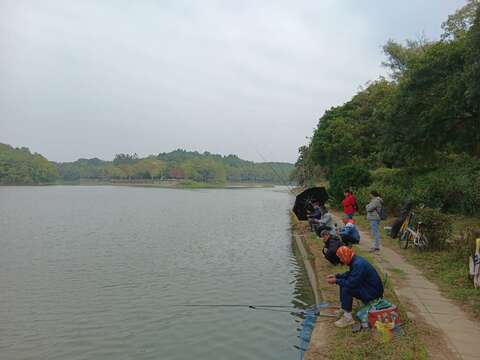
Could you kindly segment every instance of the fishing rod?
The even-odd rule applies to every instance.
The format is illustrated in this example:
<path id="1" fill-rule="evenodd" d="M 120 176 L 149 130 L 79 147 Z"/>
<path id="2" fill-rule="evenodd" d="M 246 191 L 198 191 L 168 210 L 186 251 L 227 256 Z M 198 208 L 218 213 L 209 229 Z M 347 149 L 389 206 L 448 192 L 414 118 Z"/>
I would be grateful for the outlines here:
<path id="1" fill-rule="evenodd" d="M 237 304 L 181 304 L 173 306 L 180 307 L 208 307 L 213 308 L 224 307 L 247 308 L 257 310 L 261 310 L 288 313 L 294 315 L 302 316 L 306 314 L 306 311 L 311 307 L 308 307 L 299 311 L 281 310 L 286 308 L 293 309 L 297 309 L 293 306 L 273 305 L 259 305 Z M 316 313 L 317 316 L 336 318 L 337 316 L 333 314 L 321 314 L 319 310 Z"/>
<path id="2" fill-rule="evenodd" d="M 287 306 L 283 305 L 260 305 L 240 304 L 178 304 L 180 305 L 175 305 L 173 306 L 186 307 L 246 307 L 254 309 L 257 308 L 295 308 L 295 307 L 291 305 Z"/>
<path id="3" fill-rule="evenodd" d="M 265 164 L 267 164 L 278 178 L 282 181 L 284 185 L 288 188 L 291 193 L 293 189 L 294 188 L 290 186 L 286 180 L 285 173 L 284 175 L 282 170 L 282 172 L 283 176 L 280 176 L 271 163 L 267 161 L 267 160 L 256 148 L 255 150 L 260 157 L 261 157 Z"/>

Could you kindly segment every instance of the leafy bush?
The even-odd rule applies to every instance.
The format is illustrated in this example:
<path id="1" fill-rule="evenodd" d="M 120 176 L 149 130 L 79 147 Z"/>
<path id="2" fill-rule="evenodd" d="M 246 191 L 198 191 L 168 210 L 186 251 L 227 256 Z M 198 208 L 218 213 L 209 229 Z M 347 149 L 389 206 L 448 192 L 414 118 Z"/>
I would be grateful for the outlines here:
<path id="1" fill-rule="evenodd" d="M 441 249 L 445 248 L 448 240 L 451 236 L 453 231 L 451 218 L 447 215 L 443 213 L 438 209 L 428 208 L 416 209 L 417 221 L 422 221 L 425 225 L 426 231 L 430 246 L 433 249 Z"/>
<path id="2" fill-rule="evenodd" d="M 409 200 L 411 200 L 412 197 L 408 190 L 410 187 L 409 183 L 411 183 L 411 175 L 404 169 L 379 168 L 371 172 L 370 180 L 372 184 L 356 188 L 352 186 L 355 191 L 360 213 L 365 213 L 364 207 L 370 202 L 370 192 L 374 190 L 378 192 L 384 201 L 385 210 L 389 216 L 396 216 L 400 208 Z M 331 185 L 331 191 L 333 191 L 333 186 Z"/>
<path id="3" fill-rule="evenodd" d="M 476 214 L 480 209 L 480 171 L 475 168 L 478 164 L 467 162 L 454 162 L 447 167 L 432 171 L 415 179 L 412 190 L 413 196 L 417 202 L 422 203 L 430 207 L 439 208 L 444 212 L 470 214 Z"/>
<path id="4" fill-rule="evenodd" d="M 401 175 L 402 174 L 402 170 L 400 169 L 386 168 L 380 168 L 373 170 L 371 173 L 372 181 L 374 182 L 378 182 L 382 183 L 386 185 L 394 185 L 398 183 L 398 179 Z"/>
<path id="5" fill-rule="evenodd" d="M 452 245 L 453 252 L 457 255 L 458 258 L 464 259 L 474 254 L 475 252 L 475 240 L 480 237 L 480 228 L 476 227 L 470 227 L 465 228 L 460 234 L 459 238 L 456 238 Z"/>
<path id="6" fill-rule="evenodd" d="M 358 165 L 349 165 L 337 168 L 332 174 L 329 179 L 330 185 L 329 193 L 338 200 L 341 200 L 343 197 L 344 190 L 349 189 L 355 190 L 370 185 L 371 181 L 371 177 L 369 171 L 365 167 Z"/>

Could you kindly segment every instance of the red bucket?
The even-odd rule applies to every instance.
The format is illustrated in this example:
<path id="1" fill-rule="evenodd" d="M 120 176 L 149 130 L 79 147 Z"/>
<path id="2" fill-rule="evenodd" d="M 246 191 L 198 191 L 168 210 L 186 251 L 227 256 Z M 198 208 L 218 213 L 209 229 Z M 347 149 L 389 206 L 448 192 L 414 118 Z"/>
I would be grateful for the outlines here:
<path id="1" fill-rule="evenodd" d="M 392 305 L 391 307 L 379 310 L 370 310 L 368 314 L 368 323 L 370 327 L 375 327 L 375 322 L 379 321 L 385 323 L 389 323 L 393 322 L 396 324 L 401 324 L 400 317 L 396 306 Z"/>

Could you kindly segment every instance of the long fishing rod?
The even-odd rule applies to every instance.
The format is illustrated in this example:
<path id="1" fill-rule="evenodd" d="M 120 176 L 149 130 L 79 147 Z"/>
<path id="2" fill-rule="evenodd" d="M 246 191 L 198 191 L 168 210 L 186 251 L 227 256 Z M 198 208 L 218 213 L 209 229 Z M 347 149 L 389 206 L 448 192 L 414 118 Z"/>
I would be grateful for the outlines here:
<path id="1" fill-rule="evenodd" d="M 173 306 L 180 307 L 207 307 L 213 308 L 224 307 L 247 308 L 257 310 L 261 310 L 268 311 L 289 313 L 289 314 L 301 316 L 305 315 L 307 309 L 301 309 L 300 311 L 282 310 L 286 308 L 293 309 L 297 309 L 293 306 L 273 305 L 258 305 L 236 304 L 181 304 Z M 323 314 L 318 311 L 315 316 L 318 316 L 336 318 L 336 315 L 332 314 Z"/>
<path id="2" fill-rule="evenodd" d="M 285 174 L 282 174 L 285 176 L 280 176 L 273 166 L 270 162 L 268 162 L 266 158 L 256 149 L 255 150 L 259 156 L 263 159 L 264 163 L 268 165 L 274 173 L 279 179 L 279 180 L 283 181 L 284 185 L 287 186 L 290 192 L 292 191 L 293 187 L 289 186 L 287 181 L 286 180 Z"/>
<path id="3" fill-rule="evenodd" d="M 180 305 L 175 305 L 173 306 L 186 307 L 246 307 L 254 309 L 255 308 L 295 308 L 294 306 L 290 305 L 291 306 L 279 305 L 261 305 L 241 304 L 178 304 Z"/>

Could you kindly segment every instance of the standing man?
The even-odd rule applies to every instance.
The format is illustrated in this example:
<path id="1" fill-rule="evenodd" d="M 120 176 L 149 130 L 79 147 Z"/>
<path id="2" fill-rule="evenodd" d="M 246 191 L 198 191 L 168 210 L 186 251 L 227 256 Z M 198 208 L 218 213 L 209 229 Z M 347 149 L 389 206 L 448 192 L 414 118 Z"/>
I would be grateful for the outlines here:
<path id="1" fill-rule="evenodd" d="M 384 288 L 380 277 L 374 267 L 368 261 L 361 257 L 354 254 L 354 252 L 348 246 L 341 246 L 336 253 L 341 263 L 349 266 L 349 271 L 342 274 L 328 275 L 326 279 L 328 284 L 337 284 L 340 289 L 340 297 L 341 307 L 344 316 L 334 323 L 338 327 L 346 327 L 354 324 L 352 313 L 353 298 L 357 298 L 366 304 L 373 300 L 383 297 Z"/>
<path id="2" fill-rule="evenodd" d="M 370 223 L 370 227 L 373 238 L 373 246 L 370 251 L 372 252 L 380 250 L 380 237 L 379 226 L 381 219 L 381 214 L 383 211 L 383 201 L 378 192 L 376 191 L 371 191 L 370 195 L 371 201 L 366 205 L 367 219 Z"/>
<path id="3" fill-rule="evenodd" d="M 345 217 L 352 219 L 357 209 L 357 202 L 355 197 L 351 191 L 352 190 L 346 190 L 345 189 L 344 194 L 345 197 L 341 203 L 343 207 L 343 211 L 345 215 Z"/>

